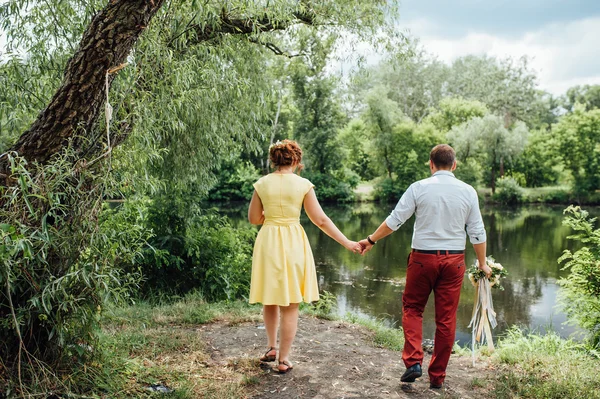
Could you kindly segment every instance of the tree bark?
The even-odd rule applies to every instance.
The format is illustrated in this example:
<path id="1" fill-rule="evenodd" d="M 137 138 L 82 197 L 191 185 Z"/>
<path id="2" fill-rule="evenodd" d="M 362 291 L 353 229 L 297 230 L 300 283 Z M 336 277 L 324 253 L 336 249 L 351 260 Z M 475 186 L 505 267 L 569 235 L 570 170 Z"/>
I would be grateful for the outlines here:
<path id="1" fill-rule="evenodd" d="M 50 101 L 49 105 L 42 111 L 29 129 L 23 133 L 11 149 L 28 160 L 44 163 L 67 145 L 70 139 L 75 139 L 75 148 L 80 149 L 86 138 L 90 138 L 105 101 L 105 80 L 107 71 L 124 63 L 140 35 L 163 4 L 165 0 L 111 0 L 105 8 L 95 15 L 84 33 L 78 49 L 67 65 L 62 84 Z M 115 75 L 108 76 L 110 86 Z"/>

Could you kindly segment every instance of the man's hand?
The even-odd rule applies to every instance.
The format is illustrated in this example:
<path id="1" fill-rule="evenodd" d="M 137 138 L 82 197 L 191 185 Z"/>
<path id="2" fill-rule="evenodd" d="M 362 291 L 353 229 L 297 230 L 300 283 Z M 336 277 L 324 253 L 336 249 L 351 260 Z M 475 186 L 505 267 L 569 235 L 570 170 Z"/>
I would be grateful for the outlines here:
<path id="1" fill-rule="evenodd" d="M 359 245 L 360 244 L 362 248 L 361 255 L 365 255 L 373 246 L 373 245 L 369 243 L 367 239 L 362 239 L 364 240 L 359 241 Z"/>
<path id="2" fill-rule="evenodd" d="M 484 262 L 483 267 L 480 267 L 480 271 L 481 270 L 485 273 L 487 278 L 489 279 L 491 277 L 492 271 L 490 267 L 485 263 Z"/>

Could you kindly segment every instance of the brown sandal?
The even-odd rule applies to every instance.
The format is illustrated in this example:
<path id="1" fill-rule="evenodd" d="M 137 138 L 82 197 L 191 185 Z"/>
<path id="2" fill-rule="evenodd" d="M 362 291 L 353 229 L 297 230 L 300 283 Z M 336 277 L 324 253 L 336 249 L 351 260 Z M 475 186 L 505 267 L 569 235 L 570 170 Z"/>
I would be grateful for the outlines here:
<path id="1" fill-rule="evenodd" d="M 293 365 L 289 362 L 286 360 L 282 361 L 279 361 L 278 367 L 278 371 L 280 374 L 284 374 L 292 370 L 293 369 Z M 283 365 L 286 368 L 282 368 Z"/>
<path id="2" fill-rule="evenodd" d="M 271 362 L 276 360 L 276 348 L 274 347 L 270 347 L 261 358 L 258 359 L 262 362 Z M 274 355 L 270 355 L 268 354 L 272 352 L 275 351 L 275 353 Z"/>

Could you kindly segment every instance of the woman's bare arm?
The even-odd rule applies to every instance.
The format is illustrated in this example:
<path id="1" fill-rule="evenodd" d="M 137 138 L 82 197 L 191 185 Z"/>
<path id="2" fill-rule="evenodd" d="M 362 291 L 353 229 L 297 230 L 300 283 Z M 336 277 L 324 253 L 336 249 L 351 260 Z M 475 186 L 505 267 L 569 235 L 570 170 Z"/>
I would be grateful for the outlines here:
<path id="1" fill-rule="evenodd" d="M 314 189 L 310 189 L 304 199 L 304 208 L 309 218 L 312 222 L 329 236 L 349 250 L 355 252 L 361 252 L 361 247 L 357 242 L 349 240 L 337 227 L 323 211 L 317 199 Z"/>

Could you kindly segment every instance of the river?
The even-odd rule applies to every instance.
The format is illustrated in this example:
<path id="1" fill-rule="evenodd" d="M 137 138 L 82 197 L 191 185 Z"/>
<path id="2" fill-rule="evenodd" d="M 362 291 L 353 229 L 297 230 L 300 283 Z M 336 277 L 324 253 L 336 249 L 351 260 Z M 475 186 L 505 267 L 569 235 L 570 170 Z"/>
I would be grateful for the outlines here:
<path id="1" fill-rule="evenodd" d="M 504 291 L 493 289 L 493 302 L 497 315 L 498 327 L 493 331 L 496 338 L 513 325 L 542 333 L 552 328 L 565 338 L 577 332 L 576 328 L 564 324 L 566 317 L 557 307 L 558 280 L 567 274 L 557 262 L 564 249 L 577 249 L 579 244 L 566 238 L 571 232 L 569 228 L 562 225 L 564 207 L 529 205 L 516 208 L 496 207 L 483 207 L 482 213 L 488 236 L 487 252 L 508 270 L 509 276 L 503 281 Z M 404 288 L 406 272 L 406 260 L 410 250 L 413 223 L 412 219 L 390 236 L 382 240 L 365 256 L 356 255 L 346 250 L 319 230 L 303 215 L 301 220 L 308 236 L 315 258 L 320 288 L 335 294 L 337 301 L 337 312 L 342 315 L 349 312 L 380 320 L 390 326 L 401 326 L 402 310 L 401 296 Z M 373 232 L 390 212 L 394 204 L 363 203 L 346 206 L 324 206 L 325 211 L 342 231 L 351 239 L 358 240 Z M 471 342 L 471 334 L 468 326 L 472 312 L 475 291 L 469 280 L 464 278 L 457 318 L 457 339 L 462 345 Z M 424 314 L 423 337 L 433 339 L 435 330 L 433 302 L 431 297 Z M 220 208 L 232 218 L 234 224 L 245 224 L 246 207 Z M 473 264 L 475 258 L 473 248 L 468 244 L 466 256 L 467 265 Z M 599 215 L 598 208 L 589 210 L 591 214 Z"/>

